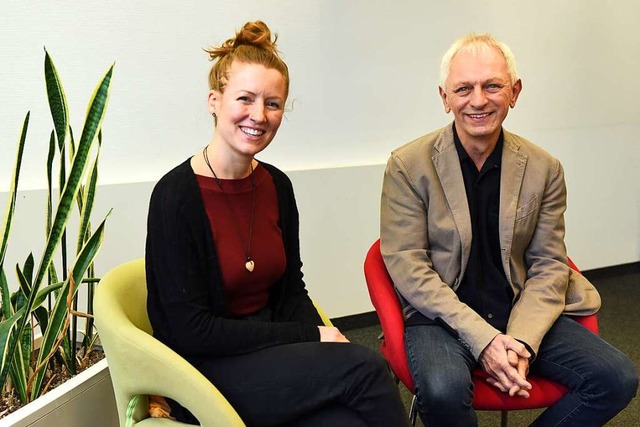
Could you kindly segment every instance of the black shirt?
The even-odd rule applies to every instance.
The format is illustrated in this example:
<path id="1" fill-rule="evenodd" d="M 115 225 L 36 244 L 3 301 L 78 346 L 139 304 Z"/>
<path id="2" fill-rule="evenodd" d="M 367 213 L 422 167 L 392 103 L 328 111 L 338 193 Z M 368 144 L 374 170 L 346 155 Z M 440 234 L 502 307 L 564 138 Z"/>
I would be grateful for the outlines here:
<path id="1" fill-rule="evenodd" d="M 459 299 L 479 314 L 490 324 L 505 333 L 510 313 L 514 294 L 507 280 L 502 266 L 499 233 L 499 219 L 501 162 L 503 146 L 503 133 L 501 132 L 496 146 L 479 171 L 461 144 L 454 125 L 453 129 L 455 146 L 459 156 L 472 225 L 472 240 L 469 261 L 460 285 L 456 291 Z"/>

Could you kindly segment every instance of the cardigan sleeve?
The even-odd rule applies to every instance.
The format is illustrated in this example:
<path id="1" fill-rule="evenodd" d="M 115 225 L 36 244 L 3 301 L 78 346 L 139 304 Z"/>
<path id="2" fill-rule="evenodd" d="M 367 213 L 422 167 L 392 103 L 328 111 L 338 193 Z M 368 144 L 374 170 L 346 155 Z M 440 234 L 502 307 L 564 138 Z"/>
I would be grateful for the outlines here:
<path id="1" fill-rule="evenodd" d="M 314 325 L 324 325 L 308 293 L 303 278 L 299 238 L 299 216 L 292 183 L 285 173 L 271 165 L 262 163 L 272 176 L 277 190 L 280 215 L 280 221 L 287 260 L 287 265 L 284 276 L 273 289 L 272 296 L 276 304 L 276 320 L 285 321 L 296 321 Z"/>
<path id="2" fill-rule="evenodd" d="M 264 322 L 227 318 L 223 317 L 224 305 L 219 274 L 215 275 L 213 265 L 217 265 L 211 243 L 207 243 L 206 228 L 203 224 L 205 215 L 197 184 L 187 163 L 188 170 L 182 165 L 182 173 L 160 181 L 154 190 L 151 198 L 148 219 L 146 259 L 149 316 L 156 336 L 183 356 L 219 356 L 245 353 L 276 345 L 319 340 L 319 332 L 316 326 L 299 322 Z"/>

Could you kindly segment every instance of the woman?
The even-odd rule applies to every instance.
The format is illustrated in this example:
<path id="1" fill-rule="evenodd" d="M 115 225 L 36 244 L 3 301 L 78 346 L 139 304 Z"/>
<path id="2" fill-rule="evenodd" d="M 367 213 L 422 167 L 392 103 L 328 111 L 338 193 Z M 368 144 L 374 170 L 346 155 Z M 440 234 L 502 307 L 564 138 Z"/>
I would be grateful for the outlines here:
<path id="1" fill-rule="evenodd" d="M 380 357 L 363 347 L 350 343 L 338 329 L 324 326 L 306 291 L 302 276 L 298 237 L 298 214 L 291 183 L 285 174 L 273 166 L 256 160 L 254 156 L 267 147 L 280 127 L 289 86 L 288 68 L 279 56 L 267 25 L 259 21 L 248 23 L 231 39 L 207 52 L 214 62 L 209 80 L 208 108 L 216 123 L 213 137 L 207 146 L 163 177 L 155 187 L 150 202 L 146 256 L 148 291 L 148 310 L 155 336 L 184 357 L 215 384 L 249 426 L 303 425 L 368 426 L 406 426 L 408 422 L 397 389 Z M 193 416 L 174 402 L 170 402 L 173 416 L 182 421 L 195 422 Z"/>

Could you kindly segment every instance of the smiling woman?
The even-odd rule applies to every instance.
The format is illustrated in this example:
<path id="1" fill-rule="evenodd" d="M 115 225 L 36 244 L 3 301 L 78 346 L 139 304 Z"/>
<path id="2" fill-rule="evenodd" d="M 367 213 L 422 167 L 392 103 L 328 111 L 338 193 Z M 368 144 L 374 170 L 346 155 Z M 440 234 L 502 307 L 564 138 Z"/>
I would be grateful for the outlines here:
<path id="1" fill-rule="evenodd" d="M 149 317 L 156 337 L 184 357 L 214 383 L 248 425 L 279 426 L 347 425 L 352 426 L 407 426 L 408 421 L 396 387 L 380 357 L 366 348 L 350 343 L 338 329 L 324 324 L 307 293 L 301 269 L 298 212 L 291 182 L 285 174 L 273 166 L 254 159 L 273 140 L 281 123 L 289 86 L 288 68 L 279 56 L 269 28 L 262 21 L 247 23 L 231 40 L 207 51 L 214 63 L 210 74 L 208 108 L 215 121 L 213 136 L 207 146 L 164 176 L 154 188 L 149 208 L 146 254 Z M 169 400 L 171 415 L 182 421 L 196 422 L 195 418 L 177 403 Z"/>

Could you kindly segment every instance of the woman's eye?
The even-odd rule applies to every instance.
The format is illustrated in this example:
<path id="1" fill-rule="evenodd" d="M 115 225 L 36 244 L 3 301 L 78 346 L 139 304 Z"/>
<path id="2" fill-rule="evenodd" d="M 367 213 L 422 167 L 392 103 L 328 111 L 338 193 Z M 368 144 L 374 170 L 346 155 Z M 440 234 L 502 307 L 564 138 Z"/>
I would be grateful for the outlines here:
<path id="1" fill-rule="evenodd" d="M 240 96 L 238 99 L 238 101 L 245 102 L 243 103 L 247 103 L 251 102 L 250 98 L 247 96 Z"/>
<path id="2" fill-rule="evenodd" d="M 268 108 L 271 109 L 276 110 L 280 110 L 281 108 L 280 104 L 277 102 L 268 102 L 267 105 Z"/>

